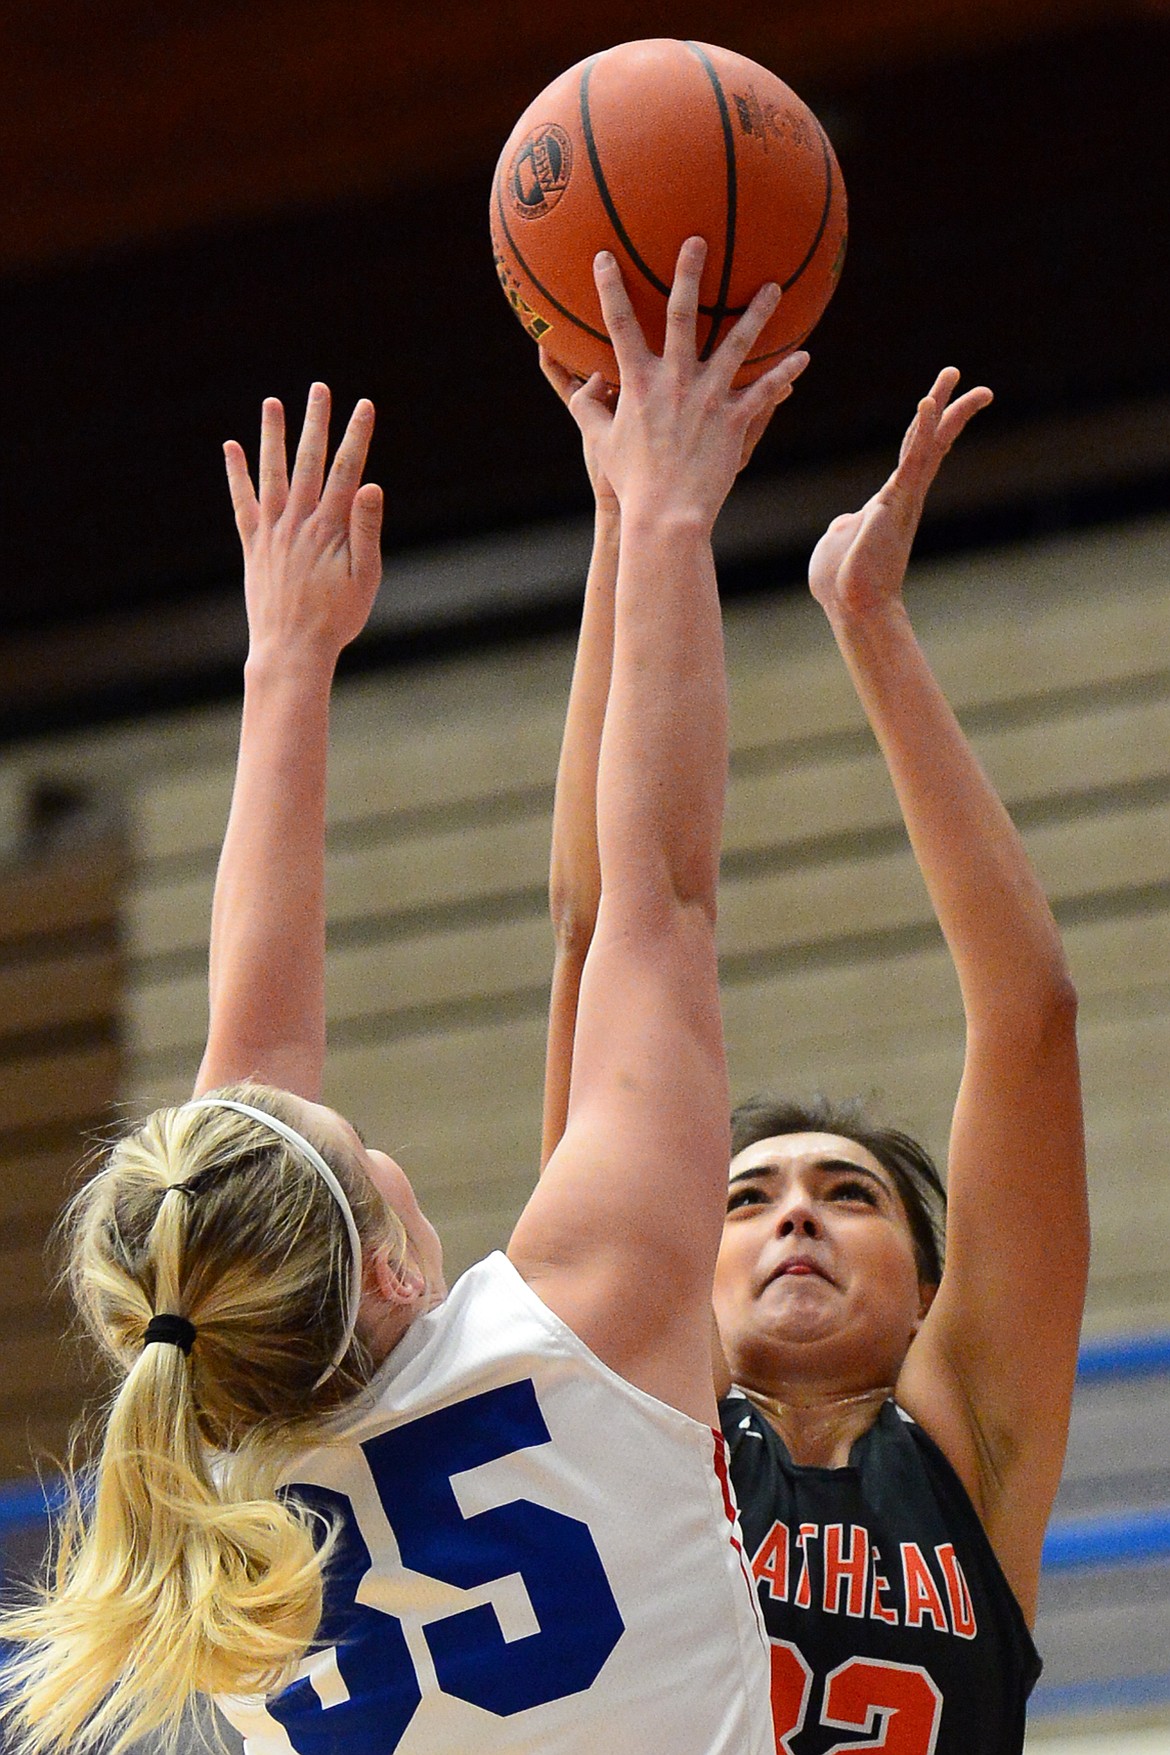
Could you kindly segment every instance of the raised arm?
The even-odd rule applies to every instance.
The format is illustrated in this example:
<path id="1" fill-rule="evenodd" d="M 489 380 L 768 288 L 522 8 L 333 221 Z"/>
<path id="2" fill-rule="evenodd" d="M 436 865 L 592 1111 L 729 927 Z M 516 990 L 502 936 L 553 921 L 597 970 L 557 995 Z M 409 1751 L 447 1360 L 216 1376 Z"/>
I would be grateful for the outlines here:
<path id="1" fill-rule="evenodd" d="M 597 770 L 613 657 L 614 604 L 620 541 L 620 505 L 599 464 L 595 432 L 584 432 L 585 461 L 595 499 L 593 544 L 556 782 L 551 841 L 549 900 L 555 943 L 546 1057 L 541 1150 L 542 1169 L 562 1136 L 567 1113 L 571 1063 L 581 976 L 596 922 L 601 886 L 597 841 Z M 745 467 L 777 406 L 790 395 L 804 355 L 771 384 L 771 396 L 754 412 L 742 445 L 739 468 Z M 542 351 L 541 368 L 561 399 L 568 405 L 580 383 Z"/>
<path id="2" fill-rule="evenodd" d="M 949 404 L 959 373 L 948 369 L 920 405 L 893 476 L 861 511 L 834 522 L 814 553 L 809 574 L 886 760 L 915 855 L 956 969 L 966 1018 L 966 1054 L 949 1151 L 947 1257 L 942 1285 L 909 1355 L 898 1390 L 900 1400 L 938 1440 L 968 1486 L 1006 1573 L 1026 1610 L 1034 1606 L 1041 1544 L 1063 1458 L 1087 1268 L 1088 1240 L 1083 1134 L 1075 1028 L 1075 998 L 1056 923 L 1011 821 L 962 733 L 916 641 L 901 595 L 902 580 L 927 490 L 946 452 L 973 413 L 992 399 L 980 388 Z"/>
<path id="3" fill-rule="evenodd" d="M 568 1107 L 571 1066 L 581 975 L 594 931 L 601 894 L 601 876 L 597 842 L 597 770 L 613 659 L 614 609 L 620 538 L 620 508 L 616 495 L 600 471 L 592 431 L 586 436 L 586 463 L 595 499 L 593 544 L 556 782 L 551 843 L 549 899 L 554 935 L 554 963 L 551 988 L 542 1123 L 541 1170 L 563 1135 Z M 542 370 L 566 405 L 579 387 L 579 382 L 542 352 Z"/>
<path id="4" fill-rule="evenodd" d="M 621 371 L 622 392 L 612 412 L 596 380 L 574 395 L 571 406 L 621 506 L 621 539 L 615 598 L 613 659 L 597 771 L 597 843 L 601 885 L 596 926 L 582 972 L 565 1132 L 514 1233 L 509 1254 L 541 1295 L 604 1359 L 632 1381 L 702 1419 L 714 1417 L 708 1350 L 710 1288 L 721 1224 L 728 1144 L 726 1079 L 718 1003 L 714 940 L 715 895 L 726 762 L 726 706 L 720 617 L 710 545 L 711 526 L 735 475 L 749 422 L 776 394 L 773 375 L 737 394 L 730 381 L 775 302 L 775 289 L 760 295 L 709 363 L 696 359 L 695 325 L 703 247 L 693 239 L 680 255 L 661 360 L 645 347 L 612 257 L 599 258 L 597 284 Z M 799 368 L 799 360 L 776 369 L 786 379 Z"/>
<path id="5" fill-rule="evenodd" d="M 330 692 L 338 654 L 366 622 L 380 579 L 381 490 L 373 484 L 359 485 L 374 421 L 370 402 L 358 402 L 325 482 L 330 399 L 325 385 L 313 385 L 291 480 L 287 474 L 283 409 L 273 398 L 263 404 L 258 495 L 241 447 L 233 441 L 225 447 L 229 486 L 244 554 L 249 643 L 235 784 L 214 893 L 209 964 L 210 1015 L 207 1045 L 196 1083 L 196 1092 L 252 1076 L 315 1100 L 319 1095 L 325 1052 L 324 949 L 324 852 L 326 760 Z"/>

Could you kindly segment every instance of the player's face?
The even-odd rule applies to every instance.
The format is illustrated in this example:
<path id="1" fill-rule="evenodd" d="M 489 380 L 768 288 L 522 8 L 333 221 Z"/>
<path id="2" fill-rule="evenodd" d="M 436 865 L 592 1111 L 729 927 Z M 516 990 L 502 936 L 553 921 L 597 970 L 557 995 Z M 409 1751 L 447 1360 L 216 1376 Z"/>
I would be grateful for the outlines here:
<path id="1" fill-rule="evenodd" d="M 919 1284 L 911 1228 L 892 1176 L 869 1151 L 846 1137 L 819 1133 L 779 1135 L 747 1147 L 731 1164 L 727 1214 L 715 1279 L 715 1309 L 723 1347 L 735 1381 L 775 1394 L 786 1386 L 825 1384 L 846 1393 L 893 1385 L 929 1299 Z"/>
<path id="2" fill-rule="evenodd" d="M 336 1143 L 345 1152 L 356 1159 L 373 1185 L 402 1222 L 414 1259 L 425 1278 L 432 1301 L 445 1295 L 446 1289 L 443 1277 L 442 1246 L 436 1231 L 421 1210 L 409 1179 L 399 1165 L 388 1154 L 367 1147 L 355 1128 L 343 1117 L 325 1105 L 301 1101 L 309 1128 Z"/>

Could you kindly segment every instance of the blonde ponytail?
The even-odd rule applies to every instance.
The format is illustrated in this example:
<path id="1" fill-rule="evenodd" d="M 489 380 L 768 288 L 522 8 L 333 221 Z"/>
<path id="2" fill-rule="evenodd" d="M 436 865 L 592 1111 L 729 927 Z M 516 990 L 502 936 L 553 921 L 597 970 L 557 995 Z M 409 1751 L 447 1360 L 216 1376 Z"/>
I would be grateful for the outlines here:
<path id="1" fill-rule="evenodd" d="M 338 1287 L 345 1285 L 351 1251 L 335 1203 L 316 1173 L 256 1122 L 227 1111 L 160 1111 L 113 1151 L 108 1167 L 80 1193 L 71 1212 L 73 1285 L 88 1326 L 126 1374 L 110 1406 L 91 1492 L 75 1484 L 57 1535 L 54 1571 L 36 1601 L 0 1616 L 0 1636 L 19 1647 L 6 1665 L 4 1710 L 27 1755 L 115 1753 L 152 1730 L 174 1731 L 193 1696 L 265 1693 L 282 1684 L 311 1643 L 321 1615 L 322 1568 L 333 1534 L 301 1507 L 274 1495 L 283 1464 L 321 1434 L 323 1418 L 367 1381 L 373 1365 L 357 1339 L 327 1382 L 320 1376 L 345 1322 Z M 333 1154 L 332 1166 L 345 1185 L 363 1239 L 374 1246 L 394 1236 L 394 1220 L 361 1171 Z M 164 1340 L 143 1345 L 147 1324 L 157 1313 L 185 1317 L 195 1332 L 190 1354 Z M 237 1088 L 250 1102 L 280 1114 L 281 1095 L 255 1086 Z"/>

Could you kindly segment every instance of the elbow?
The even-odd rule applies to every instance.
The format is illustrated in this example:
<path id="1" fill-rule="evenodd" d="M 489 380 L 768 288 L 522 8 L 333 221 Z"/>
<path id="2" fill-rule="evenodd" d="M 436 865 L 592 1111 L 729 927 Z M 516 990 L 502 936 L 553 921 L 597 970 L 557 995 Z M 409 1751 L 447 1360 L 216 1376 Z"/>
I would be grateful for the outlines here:
<path id="1" fill-rule="evenodd" d="M 1049 967 L 1035 971 L 1012 982 L 1010 995 L 1002 995 L 998 1027 L 999 1033 L 1009 1032 L 1014 1037 L 1016 1052 L 1025 1056 L 1039 1054 L 1046 1057 L 1063 1046 L 1075 1052 L 1077 1033 L 1078 999 L 1076 987 L 1062 956 Z"/>
<path id="2" fill-rule="evenodd" d="M 677 902 L 680 915 L 694 920 L 696 924 L 713 936 L 716 931 L 718 920 L 717 894 L 713 888 L 700 888 L 693 891 L 677 893 Z"/>
<path id="3" fill-rule="evenodd" d="M 676 904 L 680 912 L 702 918 L 713 932 L 717 924 L 718 904 L 719 861 L 717 855 L 713 860 L 708 857 L 700 857 L 681 870 L 675 872 L 672 888 Z"/>
<path id="4" fill-rule="evenodd" d="M 1059 948 L 1052 958 L 1039 963 L 1022 962 L 1014 968 L 1000 968 L 993 980 L 981 983 L 977 993 L 964 995 L 968 1040 L 1000 1054 L 1009 1053 L 1018 1069 L 1033 1063 L 1037 1057 L 1046 1061 L 1053 1052 L 1076 1052 L 1078 996 L 1072 976 Z"/>
<path id="5" fill-rule="evenodd" d="M 1075 1030 L 1077 1019 L 1079 1003 L 1077 990 L 1071 972 L 1063 961 L 1060 972 L 1054 984 L 1051 1005 L 1054 1015 L 1063 1020 L 1069 1029 Z"/>
<path id="6" fill-rule="evenodd" d="M 1050 932 L 1031 945 L 1024 940 L 1011 967 L 1000 971 L 998 979 L 998 1009 L 1009 1017 L 1014 1015 L 1020 1028 L 1039 1037 L 1075 1032 L 1078 1007 L 1078 995 L 1062 942 L 1053 922 Z"/>
<path id="7" fill-rule="evenodd" d="M 583 963 L 595 932 L 600 898 L 592 895 L 582 895 L 578 887 L 557 882 L 555 874 L 550 886 L 549 907 L 557 958 L 569 962 Z"/>
<path id="8" fill-rule="evenodd" d="M 1043 1036 L 1075 1035 L 1078 1011 L 1078 996 L 1072 974 L 1061 950 L 1052 960 L 1051 965 L 1038 974 L 1032 1000 L 1033 1011 Z"/>

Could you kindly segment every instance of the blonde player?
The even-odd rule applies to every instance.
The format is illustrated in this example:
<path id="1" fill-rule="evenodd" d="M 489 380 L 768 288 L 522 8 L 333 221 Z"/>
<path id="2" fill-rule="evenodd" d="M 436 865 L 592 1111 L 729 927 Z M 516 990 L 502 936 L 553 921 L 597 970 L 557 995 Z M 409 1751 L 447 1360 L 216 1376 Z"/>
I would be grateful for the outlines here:
<path id="1" fill-rule="evenodd" d="M 363 626 L 379 579 L 380 490 L 359 485 L 373 416 L 359 403 L 326 480 L 327 392 L 315 386 L 290 481 L 279 404 L 265 404 L 257 494 L 238 445 L 226 454 L 243 551 L 250 637 L 237 775 L 212 912 L 209 1039 L 192 1101 L 157 1112 L 119 1141 L 74 1205 L 73 1281 L 85 1319 L 121 1374 L 90 1496 L 83 1488 L 40 1603 L 6 1616 L 9 1721 L 27 1751 L 114 1749 L 215 1695 L 254 1755 L 597 1755 L 763 1755 L 769 1744 L 766 1649 L 730 1506 L 709 1363 L 709 1307 L 724 1201 L 728 1129 L 713 936 L 726 743 L 721 630 L 709 536 L 749 432 L 788 390 L 799 356 L 740 394 L 730 384 L 778 296 L 765 288 L 710 362 L 695 358 L 702 243 L 693 239 L 679 255 L 664 358 L 645 347 L 612 257 L 599 257 L 596 281 L 623 375 L 616 413 L 593 382 L 571 404 L 623 509 L 613 660 L 595 792 L 602 897 L 581 991 L 565 1133 L 508 1244 L 446 1290 L 439 1243 L 400 1167 L 319 1099 L 324 1059 L 323 837 L 328 700 L 337 653 Z"/>

